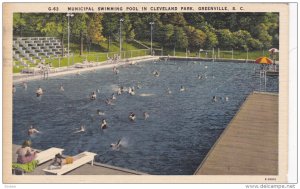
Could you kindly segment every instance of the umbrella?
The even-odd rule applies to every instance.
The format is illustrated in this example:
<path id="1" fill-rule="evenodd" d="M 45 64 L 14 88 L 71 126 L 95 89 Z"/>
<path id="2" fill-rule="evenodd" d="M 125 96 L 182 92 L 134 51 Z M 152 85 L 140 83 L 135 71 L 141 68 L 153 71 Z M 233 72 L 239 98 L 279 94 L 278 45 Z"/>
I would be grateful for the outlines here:
<path id="1" fill-rule="evenodd" d="M 274 53 L 278 52 L 280 51 L 276 48 L 272 48 L 268 50 L 271 54 Z"/>
<path id="2" fill-rule="evenodd" d="M 255 63 L 264 64 L 271 64 L 274 62 L 272 60 L 266 57 L 260 57 L 256 59 L 255 62 Z"/>

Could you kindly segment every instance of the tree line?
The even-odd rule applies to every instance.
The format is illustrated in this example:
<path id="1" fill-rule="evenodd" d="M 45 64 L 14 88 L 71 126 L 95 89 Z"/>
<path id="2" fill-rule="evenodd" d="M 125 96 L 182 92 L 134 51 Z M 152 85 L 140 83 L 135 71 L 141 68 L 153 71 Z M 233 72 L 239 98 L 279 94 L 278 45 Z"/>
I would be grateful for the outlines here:
<path id="1" fill-rule="evenodd" d="M 191 50 L 208 49 L 214 48 L 244 50 L 254 50 L 270 48 L 279 46 L 279 13 L 77 13 L 70 17 L 70 34 L 72 42 L 80 43 L 80 54 L 83 54 L 83 45 L 98 45 L 102 43 L 107 43 L 107 50 L 110 51 L 110 44 L 120 40 L 120 24 L 122 28 L 122 40 L 129 42 L 134 39 L 146 42 L 150 42 L 151 29 L 150 22 L 154 22 L 152 31 L 153 35 L 153 42 L 160 47 L 171 49 L 183 49 L 187 48 Z M 68 17 L 62 13 L 14 13 L 13 20 L 13 36 L 44 36 L 59 37 L 62 41 L 66 41 L 68 33 Z"/>

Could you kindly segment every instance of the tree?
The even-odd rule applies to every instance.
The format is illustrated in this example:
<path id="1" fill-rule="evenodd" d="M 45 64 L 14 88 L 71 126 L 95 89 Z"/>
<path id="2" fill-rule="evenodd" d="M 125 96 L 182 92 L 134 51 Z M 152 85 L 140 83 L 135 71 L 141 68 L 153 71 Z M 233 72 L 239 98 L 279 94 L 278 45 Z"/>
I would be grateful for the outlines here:
<path id="1" fill-rule="evenodd" d="M 93 43 L 98 44 L 101 42 L 105 41 L 106 39 L 102 34 L 102 18 L 103 18 L 102 14 L 96 13 L 98 14 L 94 14 L 90 15 L 90 18 L 88 22 L 88 29 L 87 34 Z"/>
<path id="2" fill-rule="evenodd" d="M 182 27 L 174 27 L 174 33 L 172 37 L 172 40 L 174 44 L 174 48 L 176 48 L 176 47 L 180 49 L 187 48 L 188 46 L 188 40 L 187 36 Z"/>
<path id="3" fill-rule="evenodd" d="M 225 49 L 231 48 L 230 49 L 234 47 L 234 38 L 232 32 L 228 29 L 222 29 L 217 31 L 218 35 L 219 47 Z"/>
<path id="4" fill-rule="evenodd" d="M 106 50 L 110 51 L 110 46 L 112 39 L 117 39 L 117 35 L 119 30 L 119 15 L 114 13 L 107 13 L 103 15 L 102 23 L 103 29 L 102 31 L 104 36 L 107 40 L 108 44 L 108 49 Z"/>
<path id="5" fill-rule="evenodd" d="M 188 38 L 188 44 L 189 48 L 194 49 L 192 50 L 203 48 L 205 44 L 206 38 L 207 37 L 205 33 L 202 31 L 198 29 L 196 29 L 192 26 L 186 26 L 185 29 L 186 34 Z"/>
<path id="6" fill-rule="evenodd" d="M 87 34 L 87 22 L 90 17 L 89 17 L 87 13 L 76 13 L 74 17 L 72 18 L 70 18 L 70 24 L 72 29 L 70 29 L 71 34 L 73 34 L 75 39 L 77 38 L 77 40 L 79 35 L 80 45 L 80 55 L 84 54 L 83 53 L 83 44 L 84 36 L 88 35 Z"/>

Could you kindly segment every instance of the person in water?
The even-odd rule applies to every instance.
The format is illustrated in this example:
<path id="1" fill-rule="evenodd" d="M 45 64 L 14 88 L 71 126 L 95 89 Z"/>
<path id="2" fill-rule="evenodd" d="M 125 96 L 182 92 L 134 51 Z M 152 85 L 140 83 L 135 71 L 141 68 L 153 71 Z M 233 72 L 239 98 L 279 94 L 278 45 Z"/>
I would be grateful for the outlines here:
<path id="1" fill-rule="evenodd" d="M 97 96 L 95 91 L 93 92 L 92 93 L 90 97 L 91 100 L 96 100 L 96 96 Z"/>
<path id="2" fill-rule="evenodd" d="M 185 90 L 184 86 L 181 86 L 180 91 L 181 92 L 185 91 Z"/>
<path id="3" fill-rule="evenodd" d="M 116 100 L 115 94 L 113 93 L 111 98 L 112 100 Z"/>
<path id="4" fill-rule="evenodd" d="M 136 117 L 134 113 L 132 111 L 129 116 L 129 120 L 131 121 L 135 121 Z"/>
<path id="5" fill-rule="evenodd" d="M 103 119 L 101 123 L 101 129 L 106 129 L 107 127 L 107 123 L 105 119 Z"/>
<path id="6" fill-rule="evenodd" d="M 64 91 L 64 88 L 62 83 L 60 86 L 60 91 Z"/>
<path id="7" fill-rule="evenodd" d="M 27 89 L 27 84 L 24 80 L 23 85 L 23 87 L 26 91 Z"/>
<path id="8" fill-rule="evenodd" d="M 13 95 L 16 91 L 16 88 L 14 84 L 12 89 Z"/>
<path id="9" fill-rule="evenodd" d="M 101 109 L 97 109 L 97 115 L 102 116 L 100 115 L 104 115 L 104 113 L 99 110 Z"/>
<path id="10" fill-rule="evenodd" d="M 36 96 L 39 97 L 39 96 L 43 95 L 43 90 L 39 85 L 39 87 L 36 91 Z"/>
<path id="11" fill-rule="evenodd" d="M 81 125 L 79 130 L 74 132 L 75 133 L 85 132 L 85 126 L 83 125 Z"/>
<path id="12" fill-rule="evenodd" d="M 215 96 L 214 95 L 212 101 L 215 102 L 217 102 L 217 97 Z"/>
<path id="13" fill-rule="evenodd" d="M 146 112 L 143 113 L 144 117 L 145 120 L 149 118 L 149 114 Z"/>
<path id="14" fill-rule="evenodd" d="M 22 147 L 17 150 L 16 154 L 18 155 L 17 159 L 17 163 L 25 164 L 30 162 L 34 160 L 35 159 L 38 152 L 39 151 L 33 150 L 31 147 L 31 143 L 32 145 L 31 141 L 27 140 L 25 140 L 22 145 Z"/>
<path id="15" fill-rule="evenodd" d="M 39 133 L 40 132 L 31 125 L 29 129 L 28 130 L 28 135 L 30 136 L 34 134 Z"/>
<path id="16" fill-rule="evenodd" d="M 121 146 L 121 139 L 120 139 L 115 143 L 113 143 L 109 146 L 111 146 L 113 150 L 119 149 Z"/>

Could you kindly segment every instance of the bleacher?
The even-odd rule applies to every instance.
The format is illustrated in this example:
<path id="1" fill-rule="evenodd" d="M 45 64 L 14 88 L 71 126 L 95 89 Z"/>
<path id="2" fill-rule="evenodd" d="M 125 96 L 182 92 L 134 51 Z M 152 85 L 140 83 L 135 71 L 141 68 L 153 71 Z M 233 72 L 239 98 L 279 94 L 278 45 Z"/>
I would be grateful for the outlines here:
<path id="1" fill-rule="evenodd" d="M 60 39 L 53 37 L 18 37 L 13 39 L 13 56 L 14 60 L 19 62 L 23 66 L 27 66 L 30 64 L 44 63 L 47 58 L 53 58 L 57 57 L 61 55 L 62 47 Z M 64 48 L 64 53 L 67 54 L 67 50 L 68 49 Z"/>

